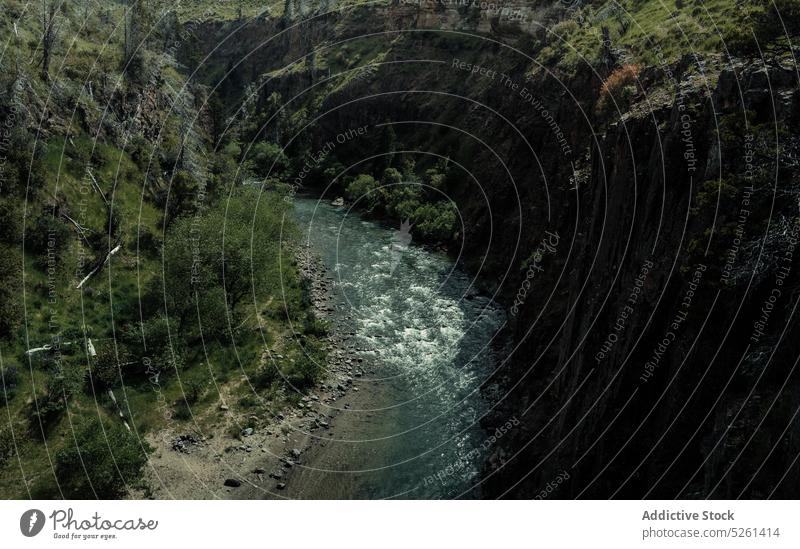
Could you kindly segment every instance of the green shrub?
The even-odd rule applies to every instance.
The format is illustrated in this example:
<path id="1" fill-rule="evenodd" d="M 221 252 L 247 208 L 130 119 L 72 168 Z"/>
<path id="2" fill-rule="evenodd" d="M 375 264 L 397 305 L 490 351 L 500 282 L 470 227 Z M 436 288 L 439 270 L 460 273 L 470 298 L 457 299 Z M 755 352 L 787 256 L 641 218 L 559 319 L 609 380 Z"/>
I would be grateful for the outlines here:
<path id="1" fill-rule="evenodd" d="M 114 388 L 120 386 L 124 381 L 125 371 L 132 366 L 133 359 L 125 346 L 120 343 L 116 347 L 111 344 L 98 345 L 96 349 L 97 355 L 90 359 L 90 370 L 91 380 L 95 390 L 104 390 Z"/>
<path id="2" fill-rule="evenodd" d="M 80 393 L 84 386 L 86 377 L 86 369 L 72 364 L 63 364 L 59 359 L 57 371 L 53 373 L 46 383 L 46 395 L 33 403 L 32 417 L 33 423 L 32 427 L 34 433 L 41 429 L 47 430 L 52 427 L 63 414 L 72 398 Z"/>
<path id="3" fill-rule="evenodd" d="M 277 177 L 285 176 L 288 171 L 290 163 L 288 158 L 284 153 L 281 147 L 273 143 L 261 141 L 255 144 L 250 150 L 247 158 L 251 163 L 254 173 L 258 176 L 263 178 L 268 176 Z"/>
<path id="4" fill-rule="evenodd" d="M 19 249 L 5 244 L 0 244 L 0 339 L 11 337 L 22 320 L 22 309 L 20 301 L 22 274 L 22 255 Z"/>
<path id="5" fill-rule="evenodd" d="M 422 240 L 444 242 L 451 240 L 457 228 L 457 212 L 455 206 L 450 202 L 436 202 L 422 205 L 416 210 L 411 218 L 414 226 L 414 231 Z"/>
<path id="6" fill-rule="evenodd" d="M 282 270 L 280 238 L 282 233 L 286 236 L 284 217 L 289 204 L 274 195 L 261 193 L 256 188 L 240 188 L 230 199 L 219 203 L 197 218 L 179 218 L 169 231 L 165 240 L 164 287 L 159 280 L 151 291 L 156 295 L 155 301 L 166 299 L 169 316 L 177 320 L 179 329 L 177 333 L 188 335 L 189 339 L 199 337 L 201 328 L 204 336 L 218 337 L 227 331 L 229 318 L 243 300 L 264 299 L 272 295 L 280 295 L 282 279 L 285 285 L 288 272 Z"/>
<path id="7" fill-rule="evenodd" d="M 17 368 L 13 365 L 3 369 L 0 373 L 0 405 L 5 405 L 13 399 L 16 393 L 18 382 L 18 375 Z"/>
<path id="8" fill-rule="evenodd" d="M 346 187 L 346 194 L 349 200 L 354 201 L 359 201 L 359 206 L 369 210 L 373 209 L 381 201 L 377 191 L 380 185 L 372 176 L 364 174 L 360 174 Z"/>
<path id="9" fill-rule="evenodd" d="M 147 455 L 152 449 L 118 422 L 106 422 L 93 418 L 78 426 L 66 447 L 57 452 L 55 460 L 56 474 L 65 497 L 75 499 L 111 499 L 123 495 L 126 489 L 142 485 L 144 467 L 147 462 Z"/>
<path id="10" fill-rule="evenodd" d="M 3 467 L 11 457 L 13 457 L 15 450 L 13 432 L 9 429 L 2 429 L 0 432 L 0 467 Z"/>
<path id="11" fill-rule="evenodd" d="M 132 362 L 124 367 L 124 373 L 126 381 L 140 380 L 157 375 L 169 375 L 184 368 L 186 359 L 186 348 L 185 343 L 179 332 L 178 322 L 173 318 L 168 318 L 161 314 L 157 314 L 140 324 L 134 324 L 125 326 L 122 331 L 122 342 L 126 349 L 126 362 Z"/>

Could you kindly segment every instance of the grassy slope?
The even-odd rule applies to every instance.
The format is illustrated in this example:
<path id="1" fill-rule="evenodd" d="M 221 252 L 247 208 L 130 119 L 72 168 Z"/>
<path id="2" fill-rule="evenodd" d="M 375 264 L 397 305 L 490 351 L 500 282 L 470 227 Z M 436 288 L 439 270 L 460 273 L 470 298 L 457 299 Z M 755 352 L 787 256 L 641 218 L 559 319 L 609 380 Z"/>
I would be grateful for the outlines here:
<path id="1" fill-rule="evenodd" d="M 42 259 L 26 254 L 24 287 L 25 321 L 13 341 L 0 341 L 0 365 L 4 369 L 14 366 L 20 371 L 16 395 L 6 407 L 0 407 L 0 432 L 9 444 L 13 440 L 21 459 L 14 455 L 0 465 L 0 497 L 55 496 L 51 459 L 58 449 L 71 442 L 72 423 L 84 417 L 116 418 L 116 409 L 105 394 L 93 394 L 90 386 L 70 400 L 67 413 L 52 430 L 45 443 L 28 434 L 37 430 L 29 415 L 35 409 L 34 400 L 43 397 L 50 374 L 36 357 L 29 362 L 24 349 L 50 343 L 54 334 L 79 343 L 64 349 L 64 368 L 87 368 L 86 354 L 79 342 L 85 333 L 97 345 L 111 343 L 123 323 L 136 320 L 141 292 L 153 278 L 160 276 L 161 264 L 157 253 L 137 253 L 137 234 L 162 235 L 162 213 L 142 190 L 146 175 L 118 144 L 93 141 L 92 129 L 84 127 L 67 112 L 57 112 L 46 117 L 57 126 L 41 146 L 46 186 L 26 207 L 27 223 L 50 210 L 47 205 L 57 196 L 60 203 L 93 233 L 103 234 L 106 220 L 106 208 L 98 193 L 82 193 L 81 183 L 86 159 L 92 153 L 95 177 L 114 206 L 124 237 L 122 251 L 87 284 L 91 291 L 77 292 L 79 239 L 69 224 L 69 243 L 49 280 Z M 236 348 L 228 341 L 208 341 L 205 349 L 193 349 L 179 378 L 197 380 L 205 387 L 191 412 L 197 414 L 219 403 L 215 386 L 228 383 L 232 409 L 250 413 L 280 406 L 286 399 L 278 385 L 256 393 L 243 379 L 255 375 L 265 343 L 284 355 L 287 363 L 303 360 L 303 348 L 289 336 L 290 329 L 282 315 L 284 305 L 273 298 L 257 305 L 261 314 L 248 316 L 236 334 Z M 90 112 L 101 112 L 103 108 L 82 92 L 83 83 L 104 73 L 110 81 L 125 83 L 120 72 L 120 33 L 112 30 L 121 16 L 119 6 L 110 4 L 90 16 L 89 24 L 82 30 L 84 12 L 79 4 L 62 14 L 62 33 L 51 66 L 52 81 L 60 94 L 69 94 Z M 150 383 L 127 385 L 115 393 L 132 426 L 141 434 L 168 426 L 178 429 L 192 429 L 193 419 L 165 418 L 164 411 L 176 412 L 183 400 L 183 387 L 177 378 L 162 379 L 158 393 Z M 47 97 L 51 86 L 40 79 L 36 65 L 25 60 L 38 58 L 39 14 L 27 11 L 22 1 L 8 0 L 0 19 L 3 36 L 12 36 L 13 22 L 17 21 L 15 39 L 3 45 L 0 62 L 6 69 L 19 58 L 23 74 L 38 97 Z M 184 84 L 182 75 L 167 66 L 162 75 L 175 90 Z M 301 294 L 294 285 L 287 296 L 291 308 L 302 310 Z M 286 256 L 285 275 L 289 281 L 298 279 L 296 269 Z M 181 125 L 173 113 L 166 123 Z"/>
<path id="2" fill-rule="evenodd" d="M 598 6 L 587 6 L 550 28 L 553 37 L 539 54 L 539 59 L 546 64 L 557 63 L 567 67 L 573 66 L 583 59 L 593 62 L 599 60 L 602 48 L 602 27 L 608 27 L 612 45 L 625 51 L 631 62 L 650 64 L 675 61 L 686 53 L 696 52 L 702 54 L 722 51 L 723 38 L 731 33 L 739 21 L 739 16 L 731 8 L 733 3 L 729 0 L 711 0 L 701 3 L 687 2 L 677 9 L 674 0 L 649 0 L 643 1 L 624 0 L 607 2 Z"/>

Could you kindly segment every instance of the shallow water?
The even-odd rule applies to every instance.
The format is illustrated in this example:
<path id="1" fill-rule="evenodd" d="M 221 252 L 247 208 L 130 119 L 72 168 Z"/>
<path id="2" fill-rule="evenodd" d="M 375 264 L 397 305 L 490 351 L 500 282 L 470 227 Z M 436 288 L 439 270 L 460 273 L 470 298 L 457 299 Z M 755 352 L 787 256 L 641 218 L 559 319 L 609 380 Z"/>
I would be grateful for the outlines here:
<path id="1" fill-rule="evenodd" d="M 501 309 L 474 289 L 471 279 L 444 254 L 413 244 L 413 230 L 383 226 L 361 218 L 358 214 L 312 199 L 296 199 L 295 216 L 304 236 L 332 274 L 336 309 L 327 320 L 338 329 L 356 333 L 349 341 L 356 350 L 351 355 L 363 359 L 364 376 L 356 379 L 359 390 L 350 409 L 342 409 L 334 423 L 334 436 L 293 474 L 293 497 L 320 498 L 434 498 L 479 497 L 474 483 L 489 449 L 483 447 L 488 436 L 478 424 L 488 405 L 479 388 L 495 367 L 491 341 L 504 319 Z"/>

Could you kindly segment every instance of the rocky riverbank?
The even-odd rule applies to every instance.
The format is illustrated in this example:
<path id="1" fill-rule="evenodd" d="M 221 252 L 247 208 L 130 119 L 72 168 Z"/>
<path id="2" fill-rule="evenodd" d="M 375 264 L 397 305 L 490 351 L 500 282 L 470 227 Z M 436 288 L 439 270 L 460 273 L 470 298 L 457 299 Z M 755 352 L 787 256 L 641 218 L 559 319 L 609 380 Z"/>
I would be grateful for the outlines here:
<path id="1" fill-rule="evenodd" d="M 358 397 L 360 381 L 368 374 L 365 359 L 354 355 L 360 350 L 350 341 L 354 333 L 347 323 L 348 315 L 334 315 L 338 308 L 346 306 L 336 301 L 333 291 L 335 279 L 309 247 L 299 247 L 296 255 L 301 276 L 306 280 L 315 313 L 328 327 L 326 350 L 328 359 L 319 383 L 293 406 L 289 406 L 273 416 L 262 416 L 237 413 L 226 404 L 229 388 L 221 387 L 220 406 L 195 419 L 195 424 L 210 424 L 212 428 L 197 432 L 167 429 L 149 436 L 148 441 L 156 450 L 151 457 L 148 477 L 149 497 L 157 499 L 232 499 L 291 498 L 302 494 L 302 487 L 293 486 L 294 471 L 306 466 L 335 434 L 334 420 L 341 412 L 364 400 Z M 262 361 L 268 361 L 271 350 L 266 348 Z"/>

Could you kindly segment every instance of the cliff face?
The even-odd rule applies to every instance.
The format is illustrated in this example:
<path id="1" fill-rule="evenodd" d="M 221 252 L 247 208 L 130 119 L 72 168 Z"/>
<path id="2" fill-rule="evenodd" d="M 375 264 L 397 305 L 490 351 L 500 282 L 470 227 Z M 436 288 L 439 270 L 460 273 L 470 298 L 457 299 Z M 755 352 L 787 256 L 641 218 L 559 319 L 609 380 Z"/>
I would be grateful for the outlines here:
<path id="1" fill-rule="evenodd" d="M 557 487 L 554 497 L 786 497 L 798 449 L 794 416 L 797 404 L 795 364 L 798 348 L 794 338 L 797 279 L 794 251 L 798 227 L 798 185 L 793 163 L 797 114 L 796 74 L 791 70 L 738 63 L 707 79 L 681 75 L 679 93 L 660 104 L 640 103 L 629 108 L 619 122 L 604 126 L 592 149 L 590 177 L 579 185 L 559 230 L 567 243 L 536 281 L 538 287 L 522 306 L 513 331 L 519 357 L 504 375 L 514 387 L 499 416 L 525 410 L 523 428 L 503 439 L 490 461 L 486 481 L 490 495 L 500 496 L 547 496 Z M 645 94 L 655 100 L 660 92 Z"/>
<path id="2" fill-rule="evenodd" d="M 798 444 L 795 317 L 798 281 L 794 248 L 798 234 L 797 134 L 800 110 L 796 70 L 741 60 L 727 62 L 712 56 L 629 70 L 635 75 L 620 88 L 601 87 L 626 67 L 584 65 L 568 76 L 539 67 L 522 49 L 548 8 L 521 5 L 526 12 L 513 21 L 513 9 L 496 17 L 462 8 L 398 4 L 319 17 L 296 26 L 271 19 L 249 24 L 211 54 L 214 64 L 227 67 L 231 96 L 255 83 L 262 101 L 276 90 L 285 99 L 299 97 L 290 110 L 312 110 L 298 136 L 284 128 L 283 141 L 323 141 L 347 128 L 369 126 L 371 137 L 335 151 L 344 164 L 385 151 L 384 125 L 390 122 L 403 149 L 448 157 L 464 171 L 461 185 L 448 189 L 463 218 L 462 246 L 466 265 L 496 290 L 511 312 L 505 362 L 486 387 L 496 406 L 484 422 L 489 432 L 513 415 L 521 425 L 495 442 L 484 472 L 483 491 L 489 497 L 782 497 L 797 475 Z M 338 65 L 323 51 L 310 63 L 309 51 L 341 41 L 362 44 L 359 63 Z M 269 73 L 296 60 L 303 60 L 303 69 Z M 199 34 L 218 37 L 232 29 L 209 27 Z"/>

